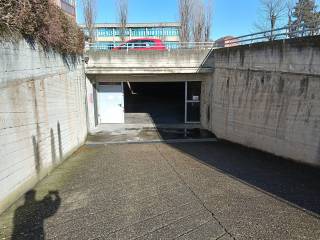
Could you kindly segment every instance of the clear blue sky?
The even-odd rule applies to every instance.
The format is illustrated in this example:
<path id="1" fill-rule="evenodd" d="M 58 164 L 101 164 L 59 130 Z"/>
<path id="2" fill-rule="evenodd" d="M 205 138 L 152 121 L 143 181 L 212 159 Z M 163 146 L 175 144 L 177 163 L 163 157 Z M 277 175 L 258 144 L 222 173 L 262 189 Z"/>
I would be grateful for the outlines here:
<path id="1" fill-rule="evenodd" d="M 250 33 L 254 31 L 254 27 L 253 26 L 259 15 L 260 4 L 260 0 L 214 0 L 214 11 L 213 20 L 212 39 L 216 39 L 223 36 L 230 35 L 238 36 Z M 134 23 L 141 22 L 171 22 L 178 21 L 178 6 L 177 0 L 128 0 L 129 4 L 129 11 L 128 22 Z M 96 0 L 98 9 L 97 18 L 97 23 L 109 23 L 117 22 L 117 13 L 115 0 Z M 78 13 L 78 22 L 83 24 L 83 17 L 81 9 L 81 0 L 78 0 L 77 15 Z M 320 0 L 316 1 L 319 3 Z"/>

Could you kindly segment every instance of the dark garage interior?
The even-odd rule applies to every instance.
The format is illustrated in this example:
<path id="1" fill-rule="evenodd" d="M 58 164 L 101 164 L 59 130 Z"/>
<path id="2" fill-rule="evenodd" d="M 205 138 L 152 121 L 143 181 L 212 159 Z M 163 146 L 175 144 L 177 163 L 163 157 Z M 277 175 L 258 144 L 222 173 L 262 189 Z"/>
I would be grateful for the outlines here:
<path id="1" fill-rule="evenodd" d="M 155 83 L 137 82 L 132 83 L 124 83 L 125 105 L 125 113 L 147 113 L 151 117 L 153 122 L 159 124 L 171 124 L 184 123 L 185 105 L 185 82 L 159 82 Z"/>

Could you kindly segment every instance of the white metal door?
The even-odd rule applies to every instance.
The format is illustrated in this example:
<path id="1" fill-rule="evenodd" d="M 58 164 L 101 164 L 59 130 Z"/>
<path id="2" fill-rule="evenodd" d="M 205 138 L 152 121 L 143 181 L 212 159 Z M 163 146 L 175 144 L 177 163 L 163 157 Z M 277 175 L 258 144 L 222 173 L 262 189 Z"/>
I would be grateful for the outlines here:
<path id="1" fill-rule="evenodd" d="M 122 83 L 114 83 L 110 84 L 104 83 L 100 83 L 99 86 L 98 100 L 99 114 L 100 123 L 124 123 L 124 100 L 123 87 Z"/>

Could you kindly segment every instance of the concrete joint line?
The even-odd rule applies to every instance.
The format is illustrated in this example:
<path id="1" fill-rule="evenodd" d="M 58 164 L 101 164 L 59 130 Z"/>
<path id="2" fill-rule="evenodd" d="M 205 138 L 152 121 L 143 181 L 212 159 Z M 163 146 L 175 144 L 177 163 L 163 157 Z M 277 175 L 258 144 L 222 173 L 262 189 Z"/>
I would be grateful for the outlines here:
<path id="1" fill-rule="evenodd" d="M 208 221 L 205 221 L 207 222 L 201 224 L 195 228 L 192 229 L 180 235 L 173 239 L 177 239 L 188 234 L 193 232 L 206 224 L 210 223 L 211 221 L 212 223 L 212 219 Z M 223 233 L 222 236 L 226 235 L 226 233 Z M 217 239 L 221 237 L 220 235 Z"/>
<path id="2" fill-rule="evenodd" d="M 3 89 L 16 86 L 34 81 L 37 81 L 54 77 L 58 75 L 59 76 L 65 75 L 69 72 L 65 71 L 60 71 L 57 73 L 41 74 L 34 76 L 23 77 L 13 81 L 9 81 L 2 84 L 0 84 L 0 89 Z"/>
<path id="3" fill-rule="evenodd" d="M 196 214 L 201 212 L 201 210 L 197 210 L 199 211 L 192 212 L 192 213 L 179 218 L 164 225 L 159 228 L 156 229 L 141 236 L 135 237 L 137 238 L 131 239 L 133 240 L 143 237 L 149 234 L 151 234 L 164 228 L 168 226 L 181 220 L 189 217 L 193 215 L 194 214 Z"/>
<path id="4" fill-rule="evenodd" d="M 157 146 L 155 146 L 156 149 L 166 162 L 170 167 L 177 175 L 178 177 L 182 182 L 191 192 L 202 206 L 210 213 L 212 217 L 226 233 L 227 234 L 235 240 L 237 239 L 226 229 L 226 228 L 215 215 L 205 204 L 201 199 L 186 182 L 180 174 L 174 167 L 170 162 L 168 158 L 163 154 Z"/>
<path id="5" fill-rule="evenodd" d="M 102 237 L 106 237 L 116 233 L 120 231 L 140 223 L 148 220 L 153 219 L 157 217 L 165 214 L 177 208 L 185 206 L 191 203 L 192 202 L 189 202 L 169 209 L 165 211 L 160 213 L 153 216 L 140 221 L 134 222 L 130 224 L 123 226 L 125 227 L 119 228 L 118 229 L 105 233 L 107 234 L 96 236 L 94 238 L 90 238 L 93 240 L 97 239 L 101 239 Z M 108 222 L 106 221 L 101 221 L 103 222 L 99 222 L 99 224 L 103 223 L 101 224 Z M 97 224 L 95 223 L 88 226 L 93 226 Z M 111 218 L 111 220 L 117 217 L 116 215 L 115 217 Z M 57 236 L 63 236 L 63 234 L 59 235 Z M 71 231 L 74 232 L 78 230 L 76 230 Z M 72 219 L 69 222 L 74 220 Z M 77 218 L 80 219 L 80 218 L 81 217 Z M 142 236 L 137 237 L 138 238 Z M 147 234 L 149 234 L 148 232 Z"/>
<path id="6" fill-rule="evenodd" d="M 228 67 L 216 67 L 215 69 L 231 70 L 236 71 L 247 71 L 249 70 L 253 72 L 258 72 L 275 73 L 281 74 L 296 75 L 301 75 L 311 77 L 319 77 L 320 74 L 314 73 L 309 73 L 297 72 L 293 72 L 277 70 L 268 70 L 257 68 L 242 68 L 234 67 L 236 68 Z"/>
<path id="7" fill-rule="evenodd" d="M 152 219 L 162 215 L 173 210 L 187 205 L 192 203 L 193 202 L 189 202 L 170 208 L 165 211 L 148 218 L 145 219 L 141 221 L 135 222 L 124 227 L 108 233 L 105 235 L 107 236 L 117 232 L 138 223 Z M 88 216 L 92 215 L 92 213 L 88 213 L 80 217 L 70 219 L 59 224 L 57 225 L 62 225 L 75 220 Z M 162 195 L 157 193 L 143 198 L 140 200 L 143 200 L 155 197 L 156 196 L 160 196 Z M 101 213 L 108 211 L 110 210 L 108 209 L 102 209 L 104 210 L 99 210 L 94 212 L 94 214 Z M 120 214 L 112 217 L 111 216 L 111 220 L 123 215 Z M 169 189 L 169 190 L 162 192 L 165 193 L 169 192 L 173 189 Z M 72 211 L 66 211 L 66 213 L 72 213 Z M 88 225 L 90 227 L 95 225 L 95 222 L 94 224 Z M 105 223 L 105 221 L 103 221 L 99 223 Z M 59 236 L 63 236 L 63 232 L 61 235 L 57 235 Z M 74 230 L 70 232 L 74 232 L 77 230 Z M 104 236 L 99 236 L 96 238 L 102 237 Z M 135 211 L 131 212 L 134 213 Z M 35 229 L 38 228 L 37 226 Z"/>
<path id="8" fill-rule="evenodd" d="M 142 190 L 135 193 L 133 193 L 121 195 L 117 198 L 127 198 L 128 196 L 132 196 L 139 195 L 139 194 L 144 192 L 144 190 Z M 73 204 L 81 202 L 76 200 L 75 201 L 71 201 L 67 203 L 63 204 L 60 205 L 60 209 L 61 208 L 65 207 L 64 208 L 68 207 Z M 173 188 L 171 188 L 165 191 L 162 192 L 165 193 L 166 193 L 171 191 L 175 189 L 179 189 L 186 186 L 181 185 L 181 186 Z M 142 198 L 142 200 L 146 199 L 150 197 L 153 198 L 151 197 L 161 196 L 161 194 L 157 193 L 156 193 L 152 195 L 147 196 L 149 197 Z M 167 185 L 168 184 L 161 184 L 163 185 L 159 185 L 159 187 Z M 108 199 L 109 200 L 116 200 L 118 199 L 112 198 Z M 70 213 L 72 212 L 72 210 L 70 211 L 65 211 L 63 212 Z M 99 191 L 101 191 L 105 188 L 101 188 L 101 190 Z M 70 220 L 71 221 L 74 219 Z M 90 199 L 89 197 L 88 199 Z"/>

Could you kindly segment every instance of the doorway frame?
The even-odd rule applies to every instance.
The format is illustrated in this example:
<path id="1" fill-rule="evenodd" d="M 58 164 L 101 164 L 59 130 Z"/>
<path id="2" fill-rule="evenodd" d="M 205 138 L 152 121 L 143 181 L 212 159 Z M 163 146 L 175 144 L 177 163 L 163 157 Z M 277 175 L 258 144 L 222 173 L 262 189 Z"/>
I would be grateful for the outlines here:
<path id="1" fill-rule="evenodd" d="M 185 81 L 185 124 L 197 124 L 201 123 L 201 109 L 200 112 L 200 117 L 199 121 L 188 121 L 188 103 L 199 103 L 201 106 L 201 91 L 200 93 L 199 100 L 188 100 L 188 82 L 191 82 L 189 81 Z M 201 81 L 194 81 L 196 82 L 200 82 L 201 84 Z"/>

